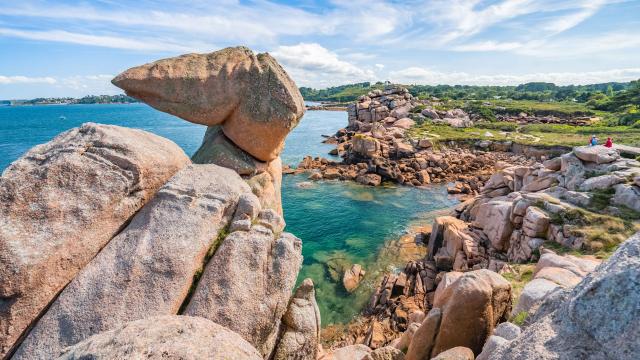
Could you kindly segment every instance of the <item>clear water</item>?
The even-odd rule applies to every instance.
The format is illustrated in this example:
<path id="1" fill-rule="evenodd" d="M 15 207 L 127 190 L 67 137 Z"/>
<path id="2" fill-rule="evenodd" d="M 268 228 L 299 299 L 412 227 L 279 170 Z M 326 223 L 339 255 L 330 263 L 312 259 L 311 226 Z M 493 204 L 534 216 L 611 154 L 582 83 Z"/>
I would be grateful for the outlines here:
<path id="1" fill-rule="evenodd" d="M 346 322 L 359 311 L 368 298 L 370 285 L 376 274 L 374 266 L 380 266 L 379 251 L 389 240 L 397 239 L 410 224 L 427 222 L 431 211 L 451 206 L 456 202 L 447 196 L 445 187 L 434 187 L 426 190 L 389 186 L 374 188 L 346 182 L 320 182 L 304 188 L 298 184 L 307 182 L 305 175 L 296 175 L 283 178 L 283 204 L 288 230 L 303 240 L 304 263 L 299 278 L 311 277 L 315 283 L 323 324 Z M 191 155 L 198 148 L 206 127 L 189 123 L 141 104 L 121 105 L 106 105 L 39 106 L 23 107 L 0 107 L 0 171 L 34 145 L 48 141 L 61 132 L 89 121 L 143 129 L 171 139 Z M 306 155 L 330 157 L 327 153 L 333 146 L 321 143 L 323 134 L 331 134 L 346 124 L 346 112 L 309 111 L 298 126 L 288 137 L 282 157 L 285 164 L 295 165 Z M 365 283 L 354 294 L 349 294 L 342 288 L 341 281 L 332 279 L 326 264 L 337 259 L 344 263 L 360 263 L 368 272 Z M 383 265 L 394 265 L 386 261 Z"/>

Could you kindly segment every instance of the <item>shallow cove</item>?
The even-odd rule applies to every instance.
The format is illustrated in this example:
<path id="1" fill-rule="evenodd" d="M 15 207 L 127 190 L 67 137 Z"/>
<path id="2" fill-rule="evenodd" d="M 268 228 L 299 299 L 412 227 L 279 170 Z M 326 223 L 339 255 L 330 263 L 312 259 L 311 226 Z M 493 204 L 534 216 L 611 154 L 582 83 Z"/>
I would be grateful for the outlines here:
<path id="1" fill-rule="evenodd" d="M 316 182 L 306 189 L 297 185 L 306 181 L 306 175 L 285 175 L 283 179 L 283 204 L 288 230 L 303 240 L 304 264 L 299 276 L 299 282 L 306 277 L 312 278 L 317 288 L 317 298 L 321 312 L 323 325 L 347 322 L 358 313 L 369 297 L 371 283 L 376 274 L 373 263 L 388 268 L 396 264 L 390 259 L 379 261 L 378 254 L 388 241 L 398 239 L 410 225 L 430 223 L 431 211 L 446 208 L 457 202 L 446 195 L 445 187 L 437 186 L 422 190 L 406 187 L 388 186 L 373 188 L 346 182 Z M 50 140 L 59 133 L 89 121 L 143 129 L 171 139 L 179 145 L 190 155 L 198 148 L 204 135 L 205 127 L 189 123 L 141 104 L 122 105 L 111 104 L 107 105 L 89 105 L 0 107 L 0 171 L 33 146 Z M 346 112 L 326 111 L 308 111 L 296 129 L 288 136 L 282 158 L 284 164 L 295 165 L 306 155 L 330 157 L 327 153 L 334 145 L 321 144 L 323 134 L 332 134 L 347 123 Z M 326 265 L 327 261 L 362 264 L 368 273 L 362 286 L 353 294 L 346 293 L 341 284 L 342 273 L 334 282 Z"/>

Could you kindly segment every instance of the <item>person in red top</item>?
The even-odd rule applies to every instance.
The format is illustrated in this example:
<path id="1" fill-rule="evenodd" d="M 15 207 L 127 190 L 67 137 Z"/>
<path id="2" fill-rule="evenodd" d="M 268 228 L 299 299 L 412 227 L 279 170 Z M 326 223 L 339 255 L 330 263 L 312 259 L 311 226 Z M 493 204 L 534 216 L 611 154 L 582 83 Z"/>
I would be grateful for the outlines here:
<path id="1" fill-rule="evenodd" d="M 612 148 L 613 144 L 611 137 L 608 137 L 606 141 L 605 146 L 609 148 Z"/>

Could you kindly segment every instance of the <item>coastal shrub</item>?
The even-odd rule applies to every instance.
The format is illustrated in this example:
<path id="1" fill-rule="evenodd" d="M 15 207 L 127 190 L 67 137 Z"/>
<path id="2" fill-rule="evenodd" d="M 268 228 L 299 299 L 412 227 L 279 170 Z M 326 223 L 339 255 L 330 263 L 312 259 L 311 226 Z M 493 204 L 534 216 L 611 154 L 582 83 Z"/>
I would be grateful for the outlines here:
<path id="1" fill-rule="evenodd" d="M 478 128 L 495 130 L 502 131 L 510 132 L 514 132 L 518 130 L 518 126 L 516 123 L 508 122 L 480 122 L 475 124 Z"/>
<path id="2" fill-rule="evenodd" d="M 410 112 L 415 114 L 419 113 L 423 110 L 427 108 L 427 106 L 423 104 L 419 104 L 411 109 Z"/>

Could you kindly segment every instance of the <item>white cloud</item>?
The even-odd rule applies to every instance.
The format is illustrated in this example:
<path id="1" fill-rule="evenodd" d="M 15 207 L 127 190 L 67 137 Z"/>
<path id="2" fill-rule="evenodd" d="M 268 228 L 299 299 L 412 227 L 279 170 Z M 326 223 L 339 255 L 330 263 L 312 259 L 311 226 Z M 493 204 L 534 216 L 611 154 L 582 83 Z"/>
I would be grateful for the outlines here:
<path id="1" fill-rule="evenodd" d="M 194 51 L 194 48 L 199 48 L 199 46 L 186 46 L 175 42 L 152 39 L 145 39 L 139 40 L 110 36 L 101 36 L 76 33 L 60 30 L 34 31 L 29 31 L 6 28 L 0 28 L 0 36 L 7 36 L 33 40 L 40 40 L 56 42 L 61 42 L 102 47 L 126 49 L 144 51 L 174 51 L 185 52 Z"/>
<path id="2" fill-rule="evenodd" d="M 518 49 L 523 47 L 523 44 L 518 42 L 505 42 L 486 41 L 482 42 L 470 43 L 459 45 L 452 47 L 452 50 L 456 51 L 469 52 L 498 51 L 509 51 Z"/>
<path id="3" fill-rule="evenodd" d="M 379 63 L 375 64 L 375 67 L 381 70 L 384 69 L 385 65 L 384 64 L 380 64 Z"/>
<path id="4" fill-rule="evenodd" d="M 336 53 L 332 52 L 316 43 L 298 43 L 300 44 L 289 46 L 279 46 L 271 53 L 283 66 L 290 74 L 299 86 L 309 86 L 318 87 L 339 84 L 346 82 L 366 81 L 375 78 L 374 72 L 369 69 L 364 69 L 352 63 L 340 59 Z"/>
<path id="5" fill-rule="evenodd" d="M 528 82 L 544 81 L 545 82 L 552 82 L 559 85 L 580 84 L 588 84 L 615 81 L 625 82 L 640 78 L 640 68 L 613 69 L 601 71 L 581 72 L 566 72 L 538 73 L 506 75 L 505 74 L 485 75 L 471 74 L 464 72 L 455 72 L 447 73 L 419 67 L 410 67 L 405 69 L 389 72 L 390 80 L 394 82 L 408 84 L 421 84 L 436 85 L 440 84 L 459 85 L 516 85 Z"/>
<path id="6" fill-rule="evenodd" d="M 4 76 L 0 75 L 0 85 L 23 84 L 52 84 L 56 83 L 56 79 L 49 77 L 38 77 L 16 76 Z"/>

